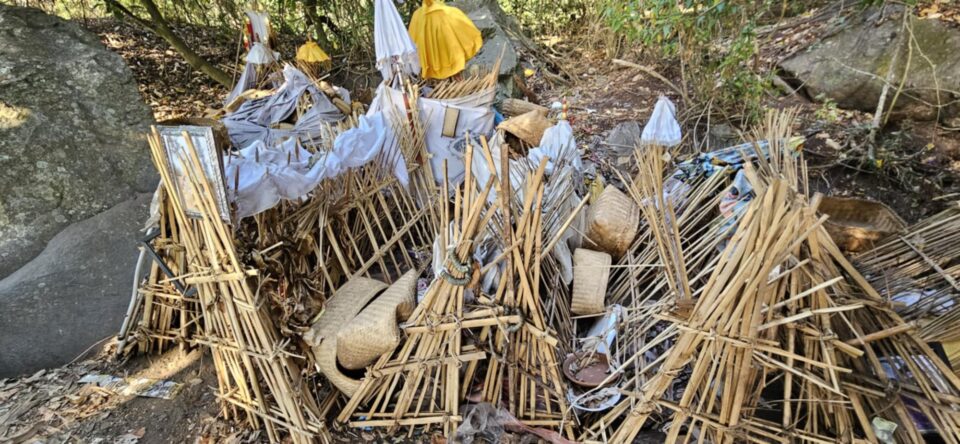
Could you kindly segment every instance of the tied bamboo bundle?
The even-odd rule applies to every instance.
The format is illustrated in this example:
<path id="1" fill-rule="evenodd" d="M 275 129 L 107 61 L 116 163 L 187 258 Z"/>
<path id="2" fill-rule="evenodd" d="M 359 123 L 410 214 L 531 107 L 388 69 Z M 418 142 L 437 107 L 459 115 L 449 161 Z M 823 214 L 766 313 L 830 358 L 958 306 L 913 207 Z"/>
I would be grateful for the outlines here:
<path id="1" fill-rule="evenodd" d="M 545 320 L 541 295 L 541 261 L 544 256 L 543 248 L 544 224 L 544 205 L 546 158 L 542 160 L 537 169 L 526 176 L 523 202 L 518 211 L 511 208 L 510 168 L 507 159 L 503 156 L 501 175 L 490 180 L 496 190 L 498 198 L 489 211 L 499 215 L 502 252 L 506 254 L 506 270 L 502 275 L 493 303 L 511 313 L 520 313 L 523 323 L 515 328 L 483 327 L 478 336 L 478 344 L 487 344 L 489 354 L 497 358 L 486 361 L 486 369 L 479 368 L 477 361 L 468 364 L 464 379 L 467 383 L 461 396 L 466 397 L 475 374 L 482 383 L 479 399 L 496 405 L 505 404 L 510 412 L 523 423 L 532 426 L 547 426 L 566 429 L 568 436 L 573 436 L 572 426 L 567 417 L 565 393 L 565 381 L 561 378 L 556 351 L 559 340 L 548 328 Z M 496 173 L 494 160 L 485 140 L 480 139 L 488 170 Z M 556 230 L 556 236 L 561 236 L 562 230 Z M 516 226 L 510 222 L 516 218 Z"/>
<path id="2" fill-rule="evenodd" d="M 485 358 L 486 354 L 475 347 L 462 345 L 463 328 L 495 325 L 519 321 L 516 316 L 499 316 L 495 310 L 478 310 L 467 314 L 464 308 L 464 292 L 476 273 L 471 264 L 475 241 L 494 213 L 485 209 L 492 183 L 488 183 L 479 193 L 474 190 L 471 169 L 474 148 L 468 145 L 466 155 L 466 182 L 454 192 L 454 204 L 451 212 L 449 206 L 443 207 L 439 243 L 445 255 L 442 269 L 427 290 L 423 300 L 415 309 L 403 330 L 408 335 L 396 351 L 384 355 L 367 372 L 359 387 L 339 414 L 338 420 L 354 427 L 409 427 L 440 424 L 446 436 L 452 436 L 460 421 L 459 412 L 461 393 L 460 365 Z M 448 196 L 449 183 L 445 181 L 443 195 Z M 359 416 L 367 419 L 351 419 Z"/>
<path id="3" fill-rule="evenodd" d="M 856 256 L 854 261 L 858 268 L 884 297 L 899 305 L 896 310 L 908 321 L 918 321 L 921 325 L 919 333 L 923 339 L 929 341 L 946 342 L 960 340 L 960 262 L 960 254 L 956 254 L 960 246 L 960 202 L 955 202 L 950 208 L 915 224 L 878 242 L 875 247 Z"/>
<path id="4" fill-rule="evenodd" d="M 609 439 L 615 442 L 630 442 L 656 407 L 671 411 L 668 441 L 676 441 L 683 429 L 698 429 L 701 436 L 714 442 L 731 442 L 736 439 L 785 442 L 805 437 L 804 431 L 785 431 L 783 435 L 771 430 L 764 420 L 754 417 L 761 391 L 766 385 L 767 375 L 778 372 L 791 373 L 802 387 L 812 384 L 838 394 L 838 373 L 845 370 L 832 364 L 830 357 L 822 361 L 798 354 L 780 341 L 785 322 L 774 318 L 794 300 L 805 301 L 788 290 L 798 290 L 800 282 L 780 278 L 795 276 L 781 269 L 800 249 L 811 233 L 821 222 L 807 207 L 793 208 L 786 183 L 777 180 L 751 203 L 732 238 L 719 258 L 706 284 L 697 290 L 699 296 L 688 317 L 683 313 L 661 314 L 677 332 L 675 340 L 656 372 L 639 391 L 629 395 L 632 412 Z M 678 400 L 662 399 L 663 394 L 688 365 L 691 376 Z M 831 313 L 855 309 L 858 305 L 832 305 L 816 312 L 806 311 L 804 315 L 820 322 Z M 813 364 L 812 371 L 792 371 L 794 360 Z M 809 293 L 820 290 L 836 282 L 826 281 L 802 290 Z"/>
<path id="5" fill-rule="evenodd" d="M 140 280 L 143 265 L 149 262 L 149 268 L 141 282 L 135 282 L 137 295 L 132 299 L 127 316 L 119 334 L 117 354 L 123 356 L 131 354 L 135 350 L 143 354 L 160 354 L 176 344 L 183 348 L 188 346 L 193 336 L 199 332 L 201 326 L 199 301 L 180 281 L 178 277 L 186 273 L 186 254 L 177 225 L 171 202 L 161 186 L 158 191 L 158 216 L 156 237 L 141 247 L 141 255 L 135 275 L 135 280 Z M 157 258 L 145 250 L 149 246 Z"/>
<path id="6" fill-rule="evenodd" d="M 958 390 L 956 378 L 897 315 L 881 308 L 879 296 L 847 262 L 815 216 L 818 199 L 809 204 L 798 190 L 805 183 L 802 165 L 785 158 L 782 151 L 758 173 L 749 163 L 744 168 L 758 195 L 743 216 L 735 235 L 711 269 L 710 278 L 692 292 L 699 297 L 691 315 L 683 318 L 683 312 L 659 315 L 670 324 L 655 331 L 653 342 L 667 345 L 667 353 L 647 366 L 655 372 L 637 390 L 621 389 L 628 397 L 595 424 L 589 432 L 618 443 L 631 440 L 656 409 L 665 412 L 670 423 L 668 442 L 697 435 L 713 442 L 753 441 L 766 442 L 878 440 L 871 423 L 876 417 L 896 423 L 897 442 L 923 442 L 912 416 L 921 413 L 948 443 L 957 440 L 957 417 L 952 405 Z M 616 421 L 618 408 L 624 420 L 611 430 L 603 421 Z M 893 384 L 900 388 L 895 396 L 882 389 Z M 678 383 L 683 391 L 665 397 Z"/>
<path id="7" fill-rule="evenodd" d="M 627 376 L 621 380 L 620 389 L 624 392 L 636 392 L 647 382 L 662 362 L 678 330 L 658 316 L 677 307 L 674 297 L 680 293 L 671 290 L 660 263 L 659 246 L 645 215 L 641 220 L 637 236 L 630 248 L 613 269 L 609 293 L 610 300 L 627 308 L 627 315 L 622 322 L 616 348 L 617 359 Z M 644 196 L 643 187 L 655 187 L 660 190 L 662 205 L 648 208 L 668 227 L 679 232 L 686 269 L 695 273 L 686 276 L 691 286 L 704 284 L 720 253 L 718 247 L 724 239 L 724 220 L 718 210 L 721 198 L 728 188 L 726 174 L 700 175 L 681 181 L 672 177 L 663 183 L 640 185 L 666 176 L 660 154 L 644 155 L 649 146 L 635 151 L 639 172 L 634 178 L 621 178 L 638 205 L 650 205 L 653 200 Z M 621 402 L 605 413 L 593 419 L 580 438 L 584 440 L 604 439 L 616 431 L 615 427 L 624 416 L 630 413 L 630 402 Z M 668 396 L 675 396 L 683 390 L 682 378 L 668 388 Z M 671 207 L 676 219 L 659 215 Z"/>
<path id="8" fill-rule="evenodd" d="M 175 177 L 168 161 L 169 156 L 155 128 L 148 138 L 155 165 L 160 173 L 164 188 L 169 194 L 182 241 L 186 249 L 188 267 L 185 282 L 196 286 L 203 311 L 203 336 L 193 340 L 211 347 L 218 380 L 218 395 L 224 417 L 244 419 L 253 427 L 264 426 L 271 442 L 281 442 L 286 432 L 294 443 L 329 442 L 329 435 L 313 395 L 301 380 L 301 367 L 281 340 L 267 307 L 257 298 L 248 281 L 257 271 L 248 269 L 241 262 L 235 249 L 233 234 L 220 218 L 210 184 L 207 180 L 199 157 L 188 134 L 184 133 L 188 158 L 178 159 L 187 178 Z M 201 213 L 199 219 L 189 218 L 184 210 L 184 202 L 179 187 L 188 184 Z M 246 417 L 239 415 L 242 410 Z"/>
<path id="9" fill-rule="evenodd" d="M 502 60 L 502 54 L 491 66 L 474 66 L 470 67 L 466 70 L 467 74 L 458 79 L 450 78 L 434 82 L 433 88 L 426 96 L 427 98 L 445 100 L 453 99 L 481 94 L 492 94 L 495 90 Z"/>

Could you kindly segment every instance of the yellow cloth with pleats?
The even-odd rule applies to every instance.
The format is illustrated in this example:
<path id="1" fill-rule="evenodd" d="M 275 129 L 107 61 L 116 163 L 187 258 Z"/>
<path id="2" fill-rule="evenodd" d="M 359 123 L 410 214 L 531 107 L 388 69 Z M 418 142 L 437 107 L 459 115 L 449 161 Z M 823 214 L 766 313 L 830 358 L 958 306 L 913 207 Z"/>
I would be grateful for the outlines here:
<path id="1" fill-rule="evenodd" d="M 314 41 L 308 41 L 297 49 L 296 58 L 299 61 L 309 63 L 318 63 L 329 62 L 331 59 L 327 53 Z"/>
<path id="2" fill-rule="evenodd" d="M 409 25 L 409 32 L 413 41 L 417 46 L 421 67 L 421 76 L 425 78 L 444 79 L 463 71 L 467 61 L 479 52 L 482 45 L 481 33 L 467 16 L 459 9 L 445 5 L 442 0 L 424 0 L 421 7 L 414 12 Z"/>

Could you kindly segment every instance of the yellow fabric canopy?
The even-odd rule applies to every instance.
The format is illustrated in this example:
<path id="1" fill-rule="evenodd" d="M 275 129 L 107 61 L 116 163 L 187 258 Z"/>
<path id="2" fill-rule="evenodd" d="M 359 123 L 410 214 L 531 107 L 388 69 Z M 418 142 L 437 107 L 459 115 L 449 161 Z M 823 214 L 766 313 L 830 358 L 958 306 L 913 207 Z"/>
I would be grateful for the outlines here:
<path id="1" fill-rule="evenodd" d="M 445 79 L 463 70 L 468 60 L 479 52 L 482 45 L 481 33 L 467 16 L 459 9 L 445 5 L 442 0 L 424 0 L 421 7 L 414 12 L 409 25 L 409 32 L 417 48 L 421 66 L 421 75 L 425 78 Z"/>
<path id="2" fill-rule="evenodd" d="M 307 63 L 323 63 L 331 60 L 328 54 L 314 41 L 308 41 L 297 49 L 296 58 L 299 61 Z"/>

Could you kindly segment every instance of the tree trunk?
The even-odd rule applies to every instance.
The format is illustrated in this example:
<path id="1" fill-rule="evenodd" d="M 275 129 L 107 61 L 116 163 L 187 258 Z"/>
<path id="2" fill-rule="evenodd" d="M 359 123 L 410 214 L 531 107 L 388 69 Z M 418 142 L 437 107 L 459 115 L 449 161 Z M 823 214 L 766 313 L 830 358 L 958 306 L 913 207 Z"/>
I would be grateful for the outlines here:
<path id="1" fill-rule="evenodd" d="M 217 82 L 228 88 L 232 87 L 232 79 L 223 71 L 204 59 L 190 48 L 181 38 L 174 33 L 160 12 L 153 0 L 140 0 L 141 4 L 147 9 L 150 19 L 146 20 L 139 17 L 116 0 L 105 0 L 108 10 L 130 18 L 145 28 L 158 35 L 170 44 L 193 68 L 198 70 Z"/>
<path id="2" fill-rule="evenodd" d="M 140 0 L 141 4 L 145 7 L 151 19 L 153 26 L 153 31 L 169 43 L 193 68 L 198 70 L 205 74 L 217 82 L 228 88 L 232 86 L 232 81 L 230 76 L 203 58 L 189 47 L 169 26 L 157 7 L 153 0 Z"/>

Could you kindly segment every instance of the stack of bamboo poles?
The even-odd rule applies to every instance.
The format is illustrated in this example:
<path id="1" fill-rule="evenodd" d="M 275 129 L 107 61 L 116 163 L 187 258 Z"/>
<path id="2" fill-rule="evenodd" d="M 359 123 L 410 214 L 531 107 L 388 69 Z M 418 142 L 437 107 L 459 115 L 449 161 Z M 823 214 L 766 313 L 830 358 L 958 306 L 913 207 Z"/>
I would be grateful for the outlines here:
<path id="1" fill-rule="evenodd" d="M 542 263 L 545 253 L 554 242 L 550 238 L 544 243 L 544 235 L 552 235 L 558 239 L 566 228 L 557 223 L 553 230 L 544 230 L 544 218 L 550 215 L 543 209 L 557 206 L 545 201 L 546 180 L 544 175 L 548 160 L 544 158 L 537 168 L 525 177 L 522 204 L 518 209 L 512 206 L 509 160 L 504 155 L 501 159 L 501 176 L 490 179 L 496 189 L 498 200 L 489 211 L 498 212 L 501 249 L 506 255 L 506 268 L 493 299 L 494 303 L 512 313 L 519 313 L 524 320 L 520 328 L 512 329 L 485 327 L 479 332 L 478 343 L 497 359 L 486 360 L 486 369 L 475 362 L 467 366 L 464 379 L 469 385 L 477 374 L 481 385 L 480 399 L 495 405 L 504 405 L 519 421 L 532 426 L 547 426 L 557 429 L 565 428 L 568 435 L 573 436 L 573 430 L 566 407 L 566 381 L 562 378 L 557 353 L 558 339 L 548 326 L 544 316 L 544 300 L 541 283 Z M 496 172 L 493 158 L 485 142 L 481 140 L 488 171 Z M 467 395 L 469 387 L 465 387 L 463 395 Z"/>
<path id="2" fill-rule="evenodd" d="M 407 337 L 394 352 L 386 354 L 368 370 L 360 386 L 340 413 L 337 419 L 356 427 L 410 427 L 440 425 L 447 436 L 452 436 L 462 418 L 459 413 L 462 390 L 460 368 L 462 364 L 486 358 L 486 354 L 474 345 L 463 345 L 463 333 L 466 328 L 513 324 L 519 322 L 519 317 L 506 315 L 494 308 L 482 308 L 468 312 L 465 308 L 464 293 L 479 277 L 479 270 L 474 267 L 472 258 L 475 242 L 495 212 L 487 209 L 487 197 L 493 183 L 488 183 L 479 193 L 475 190 L 470 167 L 473 157 L 473 147 L 468 145 L 466 155 L 466 177 L 463 186 L 454 189 L 454 204 L 443 208 L 438 241 L 445 255 L 443 265 L 403 329 Z M 445 180 L 442 195 L 450 196 L 450 184 Z"/>
<path id="3" fill-rule="evenodd" d="M 898 312 L 908 321 L 917 321 L 920 325 L 919 333 L 924 340 L 942 342 L 960 340 L 960 266 L 960 255 L 956 254 L 960 246 L 960 201 L 946 210 L 919 222 L 881 241 L 871 250 L 858 254 L 854 259 L 857 267 L 883 296 L 895 304 Z"/>
<path id="4" fill-rule="evenodd" d="M 956 404 L 960 382 L 899 316 L 885 309 L 879 296 L 845 259 L 816 218 L 817 198 L 809 204 L 799 189 L 804 187 L 803 168 L 782 146 L 758 172 L 750 164 L 744 168 L 757 193 L 723 252 L 707 262 L 708 279 L 688 285 L 696 301 L 690 313 L 674 302 L 684 287 L 669 283 L 669 276 L 687 277 L 677 265 L 682 262 L 693 280 L 703 272 L 689 267 L 690 260 L 677 261 L 669 229 L 652 239 L 659 247 L 666 298 L 631 309 L 648 316 L 659 309 L 658 322 L 647 322 L 645 334 L 625 333 L 645 339 L 624 366 L 640 360 L 634 368 L 642 382 L 626 381 L 620 390 L 627 398 L 593 423 L 583 438 L 629 443 L 649 419 L 659 413 L 667 421 L 668 442 L 695 439 L 716 442 L 750 441 L 767 442 L 877 440 L 872 423 L 876 417 L 895 423 L 897 442 L 924 442 L 912 417 L 921 413 L 947 442 L 958 441 Z M 642 174 L 647 224 L 669 223 L 669 211 L 657 205 L 659 186 L 650 182 L 660 175 Z M 657 163 L 655 149 L 641 160 L 641 170 Z M 659 347 L 667 353 L 646 360 L 636 359 Z M 682 248 L 679 257 L 688 258 Z"/>
<path id="5" fill-rule="evenodd" d="M 492 92 L 496 87 L 502 59 L 502 54 L 492 66 L 486 67 L 476 66 L 469 68 L 467 74 L 457 79 L 453 78 L 438 81 L 433 84 L 433 88 L 426 96 L 427 98 L 445 100 L 470 96 L 475 94 L 488 93 Z"/>
<path id="6" fill-rule="evenodd" d="M 188 184 L 201 209 L 201 218 L 189 218 L 184 210 L 182 194 L 168 161 L 168 153 L 155 129 L 149 137 L 153 158 L 174 211 L 175 219 L 186 254 L 185 282 L 196 287 L 203 315 L 203 333 L 193 341 L 211 347 L 218 380 L 218 395 L 224 417 L 244 419 L 253 427 L 263 426 L 272 442 L 279 442 L 286 433 L 294 443 L 329 442 L 329 434 L 313 394 L 307 385 L 303 384 L 300 364 L 286 341 L 282 341 L 267 305 L 258 297 L 250 281 L 256 278 L 258 273 L 241 262 L 236 250 L 233 233 L 219 217 L 211 185 L 207 181 L 199 157 L 188 135 L 184 134 L 189 158 L 179 159 L 189 180 Z"/>
<path id="7" fill-rule="evenodd" d="M 186 264 L 186 252 L 180 239 L 181 235 L 177 226 L 172 204 L 162 191 L 159 196 L 159 215 L 157 236 L 149 241 L 149 245 L 163 263 L 162 266 L 142 249 L 135 276 L 136 293 L 119 335 L 117 355 L 130 355 L 135 349 L 139 354 L 162 353 L 175 344 L 186 347 L 191 339 L 201 328 L 199 300 L 194 296 L 186 296 L 186 289 L 179 280 L 179 276 L 185 274 Z M 172 277 L 163 272 L 162 267 L 166 267 Z"/>

